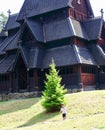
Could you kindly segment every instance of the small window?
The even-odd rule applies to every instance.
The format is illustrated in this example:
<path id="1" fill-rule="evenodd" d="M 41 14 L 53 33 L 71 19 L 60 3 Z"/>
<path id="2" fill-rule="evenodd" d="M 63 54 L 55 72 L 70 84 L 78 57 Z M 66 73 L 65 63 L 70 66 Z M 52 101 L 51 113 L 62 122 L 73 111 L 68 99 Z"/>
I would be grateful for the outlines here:
<path id="1" fill-rule="evenodd" d="M 81 4 L 81 0 L 77 0 L 77 3 L 80 4 Z"/>

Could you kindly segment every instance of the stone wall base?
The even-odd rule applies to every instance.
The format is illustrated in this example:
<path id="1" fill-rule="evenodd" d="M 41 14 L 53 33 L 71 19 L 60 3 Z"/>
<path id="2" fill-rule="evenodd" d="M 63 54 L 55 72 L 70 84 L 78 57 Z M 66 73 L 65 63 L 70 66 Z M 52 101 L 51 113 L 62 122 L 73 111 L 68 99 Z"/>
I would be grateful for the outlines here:
<path id="1" fill-rule="evenodd" d="M 28 98 L 32 98 L 41 96 L 41 91 L 35 91 L 33 92 L 28 92 L 14 93 L 4 94 L 0 94 L 0 101 L 7 101 L 13 99 L 19 99 L 23 98 L 21 99 Z M 94 90 L 95 89 L 91 89 L 91 87 L 84 87 L 86 88 L 76 89 L 77 88 L 73 89 L 67 89 L 67 93 L 74 93 L 84 91 Z M 92 87 L 93 88 L 93 85 Z"/>
<path id="2" fill-rule="evenodd" d="M 0 94 L 0 101 L 6 101 L 14 99 L 18 99 L 31 98 L 41 96 L 41 92 L 37 91 L 33 92 L 29 92 L 19 93 L 14 93 L 4 94 Z"/>

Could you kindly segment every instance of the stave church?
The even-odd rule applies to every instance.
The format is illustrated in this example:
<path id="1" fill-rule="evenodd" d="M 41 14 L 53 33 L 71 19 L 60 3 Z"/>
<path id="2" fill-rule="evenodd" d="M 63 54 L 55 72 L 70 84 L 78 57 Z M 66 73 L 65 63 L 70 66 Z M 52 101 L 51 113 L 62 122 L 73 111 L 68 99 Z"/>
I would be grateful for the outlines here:
<path id="1" fill-rule="evenodd" d="M 18 14 L 9 14 L 7 22 L 0 34 L 0 93 L 8 93 L 25 92 L 40 91 L 44 90 L 44 85 L 45 75 L 49 70 L 49 64 L 51 64 L 53 58 L 59 73 L 62 78 L 62 82 L 69 91 L 75 89 L 79 90 L 83 89 L 84 90 L 105 89 L 105 23 L 103 17 L 103 13 L 104 13 L 102 9 L 99 17 L 95 17 L 89 0 L 25 0 Z"/>

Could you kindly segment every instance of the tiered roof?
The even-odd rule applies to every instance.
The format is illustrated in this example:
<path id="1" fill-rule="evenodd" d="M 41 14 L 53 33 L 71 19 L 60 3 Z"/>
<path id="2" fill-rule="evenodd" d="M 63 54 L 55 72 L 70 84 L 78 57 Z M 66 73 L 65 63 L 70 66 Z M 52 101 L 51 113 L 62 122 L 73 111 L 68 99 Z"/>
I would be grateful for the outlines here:
<path id="1" fill-rule="evenodd" d="M 78 64 L 86 64 L 90 65 L 105 64 L 105 56 L 102 52 L 99 47 L 94 44 L 93 44 L 88 47 L 86 46 L 82 47 L 68 43 L 70 45 L 65 45 L 49 49 L 45 48 L 45 46 L 47 44 L 60 41 L 62 39 L 69 39 L 73 37 L 81 38 L 82 39 L 88 42 L 96 40 L 100 38 L 104 22 L 102 18 L 100 17 L 95 18 L 91 18 L 85 21 L 78 21 L 72 18 L 68 17 L 62 17 L 59 19 L 52 19 L 48 20 L 44 19 L 44 21 L 37 17 L 38 18 L 29 18 L 32 16 L 36 16 L 44 13 L 53 11 L 54 10 L 58 10 L 63 8 L 67 8 L 72 6 L 72 0 L 58 0 L 60 1 L 55 0 L 49 1 L 51 0 L 30 0 L 25 0 L 25 1 L 21 10 L 19 14 L 11 15 L 8 20 L 6 25 L 5 28 L 9 33 L 5 40 L 0 42 L 0 73 L 6 73 L 13 69 L 12 68 L 18 56 L 16 52 L 12 54 L 7 52 L 11 52 L 14 50 L 18 50 L 22 57 L 25 64 L 27 68 L 48 68 L 53 58 L 57 66 L 62 66 Z M 24 33 L 25 28 L 28 28 L 31 34 L 34 38 L 34 46 L 26 46 L 26 45 L 21 42 L 23 42 L 21 38 Z M 86 0 L 89 9 L 92 14 L 91 6 L 90 8 L 89 3 L 89 2 L 90 1 Z M 20 29 L 20 24 L 16 22 L 16 17 L 18 22 L 24 19 L 22 23 Z M 37 44 L 42 45 L 44 48 L 40 48 L 40 46 L 35 45 Z M 98 62 L 101 57 L 102 62 Z"/>

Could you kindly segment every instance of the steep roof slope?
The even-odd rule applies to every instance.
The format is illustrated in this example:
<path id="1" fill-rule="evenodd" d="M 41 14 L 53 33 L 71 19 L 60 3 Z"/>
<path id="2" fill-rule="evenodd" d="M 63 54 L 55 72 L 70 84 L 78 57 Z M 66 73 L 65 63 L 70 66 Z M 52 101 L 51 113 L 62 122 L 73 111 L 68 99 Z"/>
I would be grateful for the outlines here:
<path id="1" fill-rule="evenodd" d="M 102 49 L 98 44 L 94 44 L 94 43 L 90 45 L 88 45 L 88 47 L 92 54 L 94 58 L 98 65 L 105 65 L 105 54 Z"/>
<path id="2" fill-rule="evenodd" d="M 51 64 L 52 60 L 53 58 L 54 60 L 56 65 L 58 66 L 71 65 L 78 64 L 78 62 L 76 58 L 76 56 L 73 50 L 73 47 L 70 45 L 66 45 L 68 46 L 64 46 L 50 49 L 46 50 L 45 53 L 43 61 L 43 68 L 49 68 L 49 64 Z"/>
<path id="3" fill-rule="evenodd" d="M 29 17 L 38 15 L 48 12 L 52 12 L 50 11 L 56 10 L 67 7 L 71 6 L 71 0 L 25 0 L 25 1 L 21 9 L 17 18 L 17 21 L 19 21 L 25 18 L 25 17 Z"/>
<path id="4" fill-rule="evenodd" d="M 74 44 L 75 45 L 68 45 L 54 48 L 48 49 L 45 51 L 45 54 L 43 60 L 43 68 L 48 68 L 52 61 L 53 58 L 57 66 L 64 66 L 68 65 L 81 64 L 97 65 L 96 61 L 95 60 L 90 52 L 86 46 L 82 47 L 78 46 Z"/>
<path id="5" fill-rule="evenodd" d="M 42 66 L 42 62 L 44 54 L 44 50 L 37 47 L 33 47 L 29 48 L 25 47 L 21 47 L 21 49 L 23 56 L 26 61 L 27 66 L 30 68 L 41 68 Z"/>
<path id="6" fill-rule="evenodd" d="M 56 10 L 63 9 L 61 8 L 73 7 L 72 2 L 74 0 L 25 0 L 23 5 L 21 9 L 17 18 L 17 21 L 20 21 L 28 17 L 36 16 L 42 14 Z M 91 6 L 90 1 L 88 0 L 84 0 L 86 1 L 86 5 L 89 13 L 92 17 L 94 16 Z"/>
<path id="7" fill-rule="evenodd" d="M 76 46 L 77 50 L 77 52 L 76 52 L 78 56 L 79 60 L 80 63 L 84 64 L 97 65 L 96 61 L 95 60 L 90 52 L 86 46 L 82 47 L 80 46 Z"/>
<path id="8" fill-rule="evenodd" d="M 19 26 L 20 26 L 18 22 L 16 22 L 16 17 L 19 15 L 17 14 L 12 14 L 14 15 L 10 15 L 7 21 L 6 25 L 4 29 L 7 30 L 16 29 L 14 28 L 19 28 Z"/>
<path id="9" fill-rule="evenodd" d="M 2 60 L 0 63 L 0 74 L 7 73 L 9 70 L 10 72 L 15 61 L 16 55 L 17 54 L 11 54 L 7 56 L 3 59 Z"/>
<path id="10" fill-rule="evenodd" d="M 103 22 L 102 18 L 96 17 L 98 18 L 93 18 L 82 22 L 75 20 L 69 17 L 69 18 L 56 19 L 47 21 L 48 22 L 41 23 L 41 21 L 39 20 L 31 20 L 33 19 L 26 20 L 27 23 L 34 36 L 37 41 L 42 42 L 48 42 L 57 40 L 66 38 L 74 36 L 87 40 L 94 40 L 99 38 L 101 34 Z"/>
<path id="11" fill-rule="evenodd" d="M 31 20 L 33 19 L 29 20 L 30 19 L 26 20 L 26 21 L 28 25 L 28 26 L 33 34 L 36 40 L 42 42 L 44 42 L 43 29 L 43 25 L 40 20 Z"/>
<path id="12" fill-rule="evenodd" d="M 103 17 L 98 17 L 94 18 L 84 21 L 81 23 L 83 28 L 84 28 L 86 33 L 88 34 L 89 40 L 94 40 L 99 38 L 101 34 L 103 22 L 104 22 L 102 18 Z"/>

